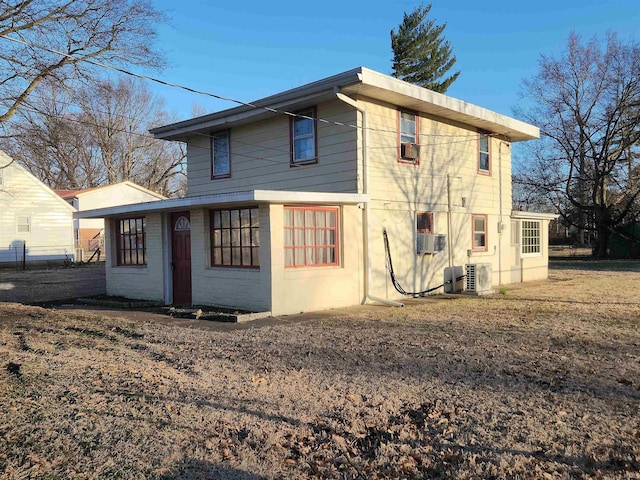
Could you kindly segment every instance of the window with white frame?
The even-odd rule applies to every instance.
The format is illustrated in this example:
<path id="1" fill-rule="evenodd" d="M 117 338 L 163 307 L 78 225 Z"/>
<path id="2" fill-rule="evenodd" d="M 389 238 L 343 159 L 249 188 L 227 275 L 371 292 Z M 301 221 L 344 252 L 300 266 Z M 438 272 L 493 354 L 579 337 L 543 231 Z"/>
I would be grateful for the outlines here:
<path id="1" fill-rule="evenodd" d="M 334 266 L 339 264 L 338 231 L 338 209 L 326 207 L 284 207 L 285 261 L 285 267 L 324 266 Z"/>
<path id="2" fill-rule="evenodd" d="M 537 256 L 541 254 L 541 222 L 534 220 L 521 220 L 521 252 L 522 256 Z"/>
<path id="3" fill-rule="evenodd" d="M 2 168 L 0 168 L 0 188 L 4 187 L 4 169 Z"/>
<path id="4" fill-rule="evenodd" d="M 417 116 L 413 113 L 408 112 L 404 111 L 400 111 L 400 139 L 401 143 L 417 143 Z"/>
<path id="5" fill-rule="evenodd" d="M 419 150 L 417 146 L 419 143 L 419 118 L 414 112 L 398 111 L 398 120 L 399 132 L 398 136 L 399 144 L 399 162 L 418 164 Z"/>
<path id="6" fill-rule="evenodd" d="M 16 229 L 17 233 L 30 233 L 31 231 L 31 226 L 30 217 L 28 216 L 18 216 L 16 220 Z"/>
<path id="7" fill-rule="evenodd" d="M 475 251 L 487 251 L 487 215 L 481 214 L 476 214 L 472 216 L 472 232 L 473 236 L 472 245 L 472 249 Z"/>
<path id="8" fill-rule="evenodd" d="M 217 133 L 212 135 L 211 140 L 211 153 L 212 157 L 211 164 L 211 179 L 229 177 L 231 174 L 230 151 L 229 131 Z"/>
<path id="9" fill-rule="evenodd" d="M 317 134 L 316 107 L 307 110 L 296 112 L 296 116 L 290 117 L 291 156 L 290 161 L 291 166 L 304 164 L 317 163 L 318 159 L 317 146 Z"/>
<path id="10" fill-rule="evenodd" d="M 519 245 L 519 226 L 518 221 L 511 221 L 511 242 L 510 240 L 511 246 L 515 246 Z"/>
<path id="11" fill-rule="evenodd" d="M 480 172 L 486 173 L 490 173 L 491 168 L 490 153 L 490 136 L 487 134 L 480 134 L 479 143 L 479 160 L 478 168 Z"/>

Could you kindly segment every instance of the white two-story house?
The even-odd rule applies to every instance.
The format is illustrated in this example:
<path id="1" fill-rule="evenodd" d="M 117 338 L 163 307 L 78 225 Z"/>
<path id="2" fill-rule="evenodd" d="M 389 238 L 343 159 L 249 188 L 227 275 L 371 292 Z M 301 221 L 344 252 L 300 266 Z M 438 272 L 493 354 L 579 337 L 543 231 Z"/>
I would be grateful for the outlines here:
<path id="1" fill-rule="evenodd" d="M 107 285 L 108 294 L 163 301 L 167 304 L 214 305 L 285 314 L 359 304 L 369 301 L 398 302 L 407 294 L 463 290 L 483 293 L 498 285 L 547 277 L 547 229 L 550 215 L 512 211 L 511 143 L 539 138 L 537 127 L 364 68 L 358 68 L 248 104 L 154 129 L 155 138 L 187 143 L 188 189 L 187 197 L 77 213 L 80 218 L 105 217 Z"/>

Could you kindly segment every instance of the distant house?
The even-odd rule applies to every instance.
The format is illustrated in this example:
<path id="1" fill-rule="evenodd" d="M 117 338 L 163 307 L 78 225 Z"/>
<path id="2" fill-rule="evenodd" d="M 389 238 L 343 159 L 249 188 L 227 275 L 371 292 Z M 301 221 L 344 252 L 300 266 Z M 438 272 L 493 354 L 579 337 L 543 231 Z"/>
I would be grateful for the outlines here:
<path id="1" fill-rule="evenodd" d="M 394 303 L 410 293 L 453 291 L 488 293 L 493 286 L 548 277 L 548 223 L 555 215 L 512 211 L 511 143 L 539 138 L 537 127 L 365 68 L 358 68 L 245 105 L 154 129 L 155 138 L 187 143 L 188 191 L 186 198 L 80 212 L 78 218 L 105 217 L 107 285 L 108 294 L 164 301 L 168 304 L 216 305 L 285 314 L 358 304 L 368 301 Z M 387 258 L 393 258 L 393 276 Z"/>
<path id="2" fill-rule="evenodd" d="M 63 200 L 52 190 L 0 150 L 0 263 L 22 262 L 24 252 L 26 262 L 74 259 L 73 213 L 77 210 Z"/>
<path id="3" fill-rule="evenodd" d="M 114 206 L 154 201 L 166 199 L 166 197 L 129 181 L 79 190 L 54 190 L 58 195 L 79 211 L 89 210 Z M 75 219 L 74 224 L 74 237 L 76 248 L 76 256 L 78 260 L 88 260 L 95 251 L 103 245 L 104 219 Z"/>

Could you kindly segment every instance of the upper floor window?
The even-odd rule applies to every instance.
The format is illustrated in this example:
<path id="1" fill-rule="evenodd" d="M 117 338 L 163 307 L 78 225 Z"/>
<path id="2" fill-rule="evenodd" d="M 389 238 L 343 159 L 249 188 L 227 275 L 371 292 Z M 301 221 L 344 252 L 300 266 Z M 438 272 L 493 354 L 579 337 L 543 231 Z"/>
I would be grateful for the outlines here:
<path id="1" fill-rule="evenodd" d="M 292 166 L 303 164 L 317 163 L 318 159 L 317 146 L 317 122 L 316 107 L 310 109 L 298 112 L 294 116 L 290 117 L 290 125 L 291 155 L 290 162 Z"/>
<path id="2" fill-rule="evenodd" d="M 4 168 L 0 167 L 0 187 L 1 189 L 4 185 L 4 171 L 3 173 Z"/>
<path id="3" fill-rule="evenodd" d="M 338 209 L 322 207 L 284 207 L 285 258 L 285 267 L 326 266 L 338 265 Z"/>
<path id="4" fill-rule="evenodd" d="M 227 267 L 259 267 L 260 246 L 259 239 L 259 211 L 257 207 L 211 211 L 210 223 L 211 227 L 211 265 Z"/>
<path id="5" fill-rule="evenodd" d="M 403 111 L 398 111 L 398 119 L 399 133 L 398 137 L 399 141 L 399 162 L 417 163 L 419 159 L 419 117 L 414 113 Z"/>
<path id="6" fill-rule="evenodd" d="M 213 134 L 211 138 L 211 153 L 212 157 L 211 164 L 211 179 L 229 177 L 231 173 L 230 154 L 230 150 L 229 131 Z"/>
<path id="7" fill-rule="evenodd" d="M 130 265 L 146 265 L 146 222 L 145 217 L 137 217 L 133 218 L 124 218 L 116 220 L 116 251 L 117 265 L 121 266 Z"/>
<path id="8" fill-rule="evenodd" d="M 541 254 L 541 222 L 537 221 L 523 220 L 521 223 L 521 250 L 522 256 L 536 256 Z"/>
<path id="9" fill-rule="evenodd" d="M 490 173 L 491 169 L 490 150 L 490 135 L 486 134 L 480 134 L 479 141 L 479 159 L 478 168 L 480 172 L 486 173 Z"/>
<path id="10" fill-rule="evenodd" d="M 473 236 L 472 247 L 474 251 L 487 251 L 487 215 L 478 214 L 476 215 L 472 215 L 472 234 Z"/>
<path id="11" fill-rule="evenodd" d="M 416 229 L 417 233 L 432 233 L 433 225 L 433 213 L 429 212 L 419 212 L 417 214 Z"/>

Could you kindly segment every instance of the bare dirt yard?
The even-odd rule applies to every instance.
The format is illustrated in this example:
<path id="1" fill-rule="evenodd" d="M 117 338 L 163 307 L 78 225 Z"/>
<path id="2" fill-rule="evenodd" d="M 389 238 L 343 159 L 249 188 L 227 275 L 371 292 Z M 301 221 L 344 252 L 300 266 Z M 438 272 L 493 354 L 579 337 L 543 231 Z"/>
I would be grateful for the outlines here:
<path id="1" fill-rule="evenodd" d="M 557 263 L 548 281 L 507 287 L 504 293 L 489 297 L 433 297 L 402 309 L 355 310 L 351 314 L 220 332 L 153 323 L 0 303 L 0 476 L 7 479 L 38 478 L 272 479 L 289 478 L 640 478 L 640 262 L 574 262 Z"/>
<path id="2" fill-rule="evenodd" d="M 85 296 L 104 294 L 106 290 L 105 269 L 104 263 L 95 263 L 76 266 L 72 268 L 31 269 L 23 271 L 9 268 L 0 269 L 0 302 L 14 302 L 32 304 L 40 304 L 52 301 L 65 300 Z"/>

